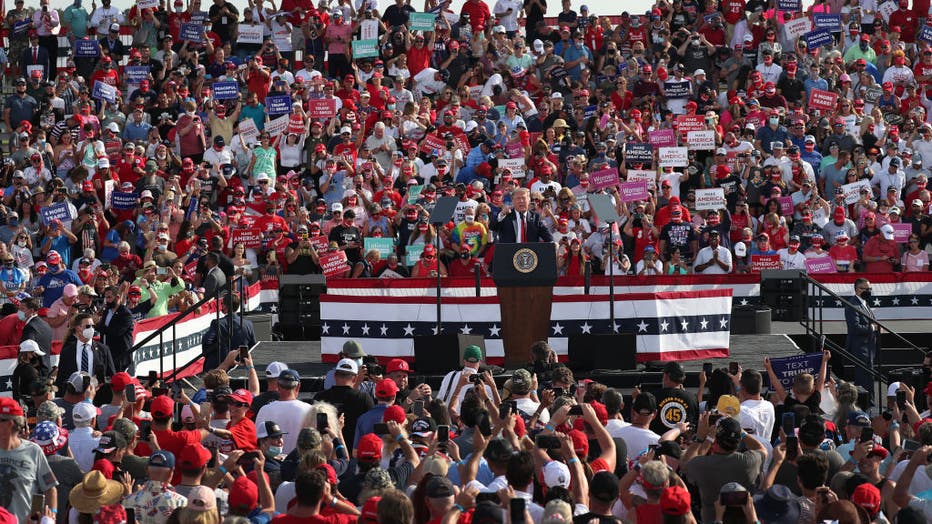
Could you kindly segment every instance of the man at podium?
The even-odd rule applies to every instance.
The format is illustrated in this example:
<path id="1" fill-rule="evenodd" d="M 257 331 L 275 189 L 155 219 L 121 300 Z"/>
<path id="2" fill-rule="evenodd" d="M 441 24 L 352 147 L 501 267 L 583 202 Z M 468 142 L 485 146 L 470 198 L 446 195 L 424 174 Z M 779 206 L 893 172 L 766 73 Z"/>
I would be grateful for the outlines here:
<path id="1" fill-rule="evenodd" d="M 512 194 L 513 207 L 504 207 L 498 215 L 493 217 L 489 228 L 498 234 L 498 243 L 553 242 L 553 236 L 544 224 L 540 215 L 535 211 L 529 210 L 530 202 L 530 191 L 525 188 L 518 188 Z"/>

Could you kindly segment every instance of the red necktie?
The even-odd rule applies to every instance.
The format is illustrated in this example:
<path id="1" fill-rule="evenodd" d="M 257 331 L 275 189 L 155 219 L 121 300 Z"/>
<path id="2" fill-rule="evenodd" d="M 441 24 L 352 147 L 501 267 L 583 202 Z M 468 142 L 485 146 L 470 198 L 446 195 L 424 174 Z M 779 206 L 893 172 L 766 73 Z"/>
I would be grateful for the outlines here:
<path id="1" fill-rule="evenodd" d="M 38 58 L 37 53 L 38 55 L 37 49 L 35 46 L 33 49 L 33 61 L 34 63 L 38 63 Z"/>
<path id="2" fill-rule="evenodd" d="M 521 214 L 521 242 L 527 242 L 527 229 L 526 216 L 523 214 Z"/>

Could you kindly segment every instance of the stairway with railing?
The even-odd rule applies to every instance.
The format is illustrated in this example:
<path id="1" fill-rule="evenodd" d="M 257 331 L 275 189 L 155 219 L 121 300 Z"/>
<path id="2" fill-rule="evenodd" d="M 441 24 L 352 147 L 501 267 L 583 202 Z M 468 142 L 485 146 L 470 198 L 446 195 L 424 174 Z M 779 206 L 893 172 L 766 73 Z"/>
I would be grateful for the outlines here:
<path id="1" fill-rule="evenodd" d="M 845 343 L 845 335 L 834 335 L 826 334 L 824 308 L 830 301 L 842 306 L 846 312 L 851 311 L 863 316 L 863 312 L 848 299 L 837 294 L 826 286 L 801 271 L 801 278 L 805 279 L 808 290 L 808 302 L 804 318 L 799 321 L 809 339 L 813 351 L 827 349 L 842 359 L 832 358 L 832 371 L 850 378 L 855 368 L 865 371 L 876 384 L 874 390 L 877 397 L 875 401 L 877 406 L 884 405 L 885 385 L 903 379 L 904 375 L 912 375 L 930 349 L 918 345 L 904 335 L 893 330 L 890 325 L 873 318 L 868 318 L 880 331 L 877 344 L 875 360 L 872 366 L 846 350 Z"/>
<path id="2" fill-rule="evenodd" d="M 233 293 L 238 293 L 240 297 L 245 297 L 246 280 L 241 276 L 237 275 L 230 278 L 225 285 L 219 288 L 211 295 L 206 295 L 186 310 L 178 313 L 170 320 L 134 345 L 133 352 L 139 350 L 157 338 L 158 340 L 160 369 L 159 376 L 166 382 L 170 383 L 203 358 L 203 347 L 201 355 L 184 363 L 179 366 L 176 357 L 178 351 L 176 326 L 189 317 L 196 314 L 203 307 L 209 305 L 212 301 L 216 301 L 217 306 L 213 312 L 218 320 L 223 316 L 220 305 L 222 300 L 227 300 L 227 310 L 231 308 Z M 245 312 L 246 306 L 244 299 L 237 314 L 241 327 Z M 220 341 L 219 347 L 229 347 L 232 332 L 228 329 L 226 341 Z M 171 369 L 166 370 L 164 365 L 166 354 L 171 356 Z M 218 336 L 220 335 L 218 322 Z"/>

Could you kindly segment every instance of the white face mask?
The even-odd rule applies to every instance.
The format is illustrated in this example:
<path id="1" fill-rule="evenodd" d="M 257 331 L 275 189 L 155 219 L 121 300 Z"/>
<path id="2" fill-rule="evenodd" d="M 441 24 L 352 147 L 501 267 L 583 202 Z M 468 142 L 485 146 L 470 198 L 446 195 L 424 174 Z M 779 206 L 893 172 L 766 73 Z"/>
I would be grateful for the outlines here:
<path id="1" fill-rule="evenodd" d="M 771 118 L 767 121 L 769 121 L 770 125 L 778 125 L 779 123 L 779 119 L 777 118 Z"/>
<path id="2" fill-rule="evenodd" d="M 86 327 L 82 332 L 82 336 L 86 339 L 92 339 L 95 333 L 95 331 L 94 327 Z"/>
<path id="3" fill-rule="evenodd" d="M 26 315 L 23 311 L 19 310 L 21 311 L 17 311 L 17 316 L 20 321 L 25 321 L 26 319 Z"/>
<path id="4" fill-rule="evenodd" d="M 24 247 L 28 244 L 27 243 L 25 240 L 21 240 L 17 242 L 17 245 L 20 247 Z"/>
<path id="5" fill-rule="evenodd" d="M 470 215 L 465 215 L 464 218 L 465 222 L 470 224 L 474 222 L 475 218 L 474 216 Z"/>

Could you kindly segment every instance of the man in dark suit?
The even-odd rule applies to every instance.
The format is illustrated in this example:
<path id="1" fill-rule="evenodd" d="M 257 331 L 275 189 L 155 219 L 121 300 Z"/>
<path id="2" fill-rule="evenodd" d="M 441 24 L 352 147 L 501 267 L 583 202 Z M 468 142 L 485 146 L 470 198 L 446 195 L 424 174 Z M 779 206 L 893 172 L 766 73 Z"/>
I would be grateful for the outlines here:
<path id="1" fill-rule="evenodd" d="M 219 319 L 212 320 L 209 327 L 202 337 L 202 351 L 205 357 L 204 370 L 208 371 L 217 368 L 224 360 L 229 352 L 243 345 L 251 348 L 257 343 L 252 322 L 247 319 L 239 319 L 236 314 L 240 307 L 240 296 L 236 294 L 229 298 L 223 297 L 221 304 L 221 309 L 226 315 Z"/>
<path id="2" fill-rule="evenodd" d="M 492 217 L 490 228 L 498 234 L 498 243 L 549 242 L 553 242 L 553 236 L 537 212 L 529 210 L 530 204 L 530 191 L 525 188 L 518 188 L 512 194 L 512 200 L 513 208 L 504 207 L 498 215 Z"/>
<path id="3" fill-rule="evenodd" d="M 72 321 L 73 336 L 67 337 L 61 352 L 56 380 L 56 384 L 60 390 L 64 390 L 70 376 L 76 371 L 87 372 L 101 384 L 106 383 L 116 372 L 109 348 L 102 343 L 93 339 L 96 331 L 93 317 L 86 313 L 78 313 Z"/>
<path id="4" fill-rule="evenodd" d="M 39 298 L 33 297 L 28 297 L 21 299 L 18 308 L 18 315 L 19 319 L 25 322 L 20 342 L 27 340 L 32 340 L 36 342 L 43 353 L 43 362 L 47 369 L 52 370 L 51 357 L 52 330 L 47 322 L 38 316 L 38 311 L 41 306 L 41 302 Z"/>
<path id="5" fill-rule="evenodd" d="M 123 294 L 118 286 L 108 286 L 105 290 L 104 296 L 106 308 L 100 315 L 97 321 L 98 330 L 101 334 L 101 341 L 109 348 L 117 371 L 123 371 L 132 368 L 132 351 L 135 322 L 132 313 L 124 304 L 122 298 Z"/>
<path id="6" fill-rule="evenodd" d="M 26 76 L 31 76 L 31 72 L 35 69 L 35 66 L 40 66 L 42 73 L 42 80 L 46 80 L 49 78 L 51 63 L 48 49 L 39 45 L 39 37 L 35 30 L 33 29 L 29 31 L 29 45 L 23 52 L 21 59 Z"/>
<path id="7" fill-rule="evenodd" d="M 845 308 L 845 316 L 847 327 L 846 350 L 872 369 L 874 365 L 877 339 L 877 326 L 874 320 L 874 315 L 870 306 L 871 294 L 871 284 L 866 278 L 858 278 L 854 284 L 855 297 L 851 301 L 853 308 Z M 873 380 L 870 374 L 858 367 L 854 367 L 854 378 L 855 384 L 870 392 L 870 399 L 873 395 Z"/>

